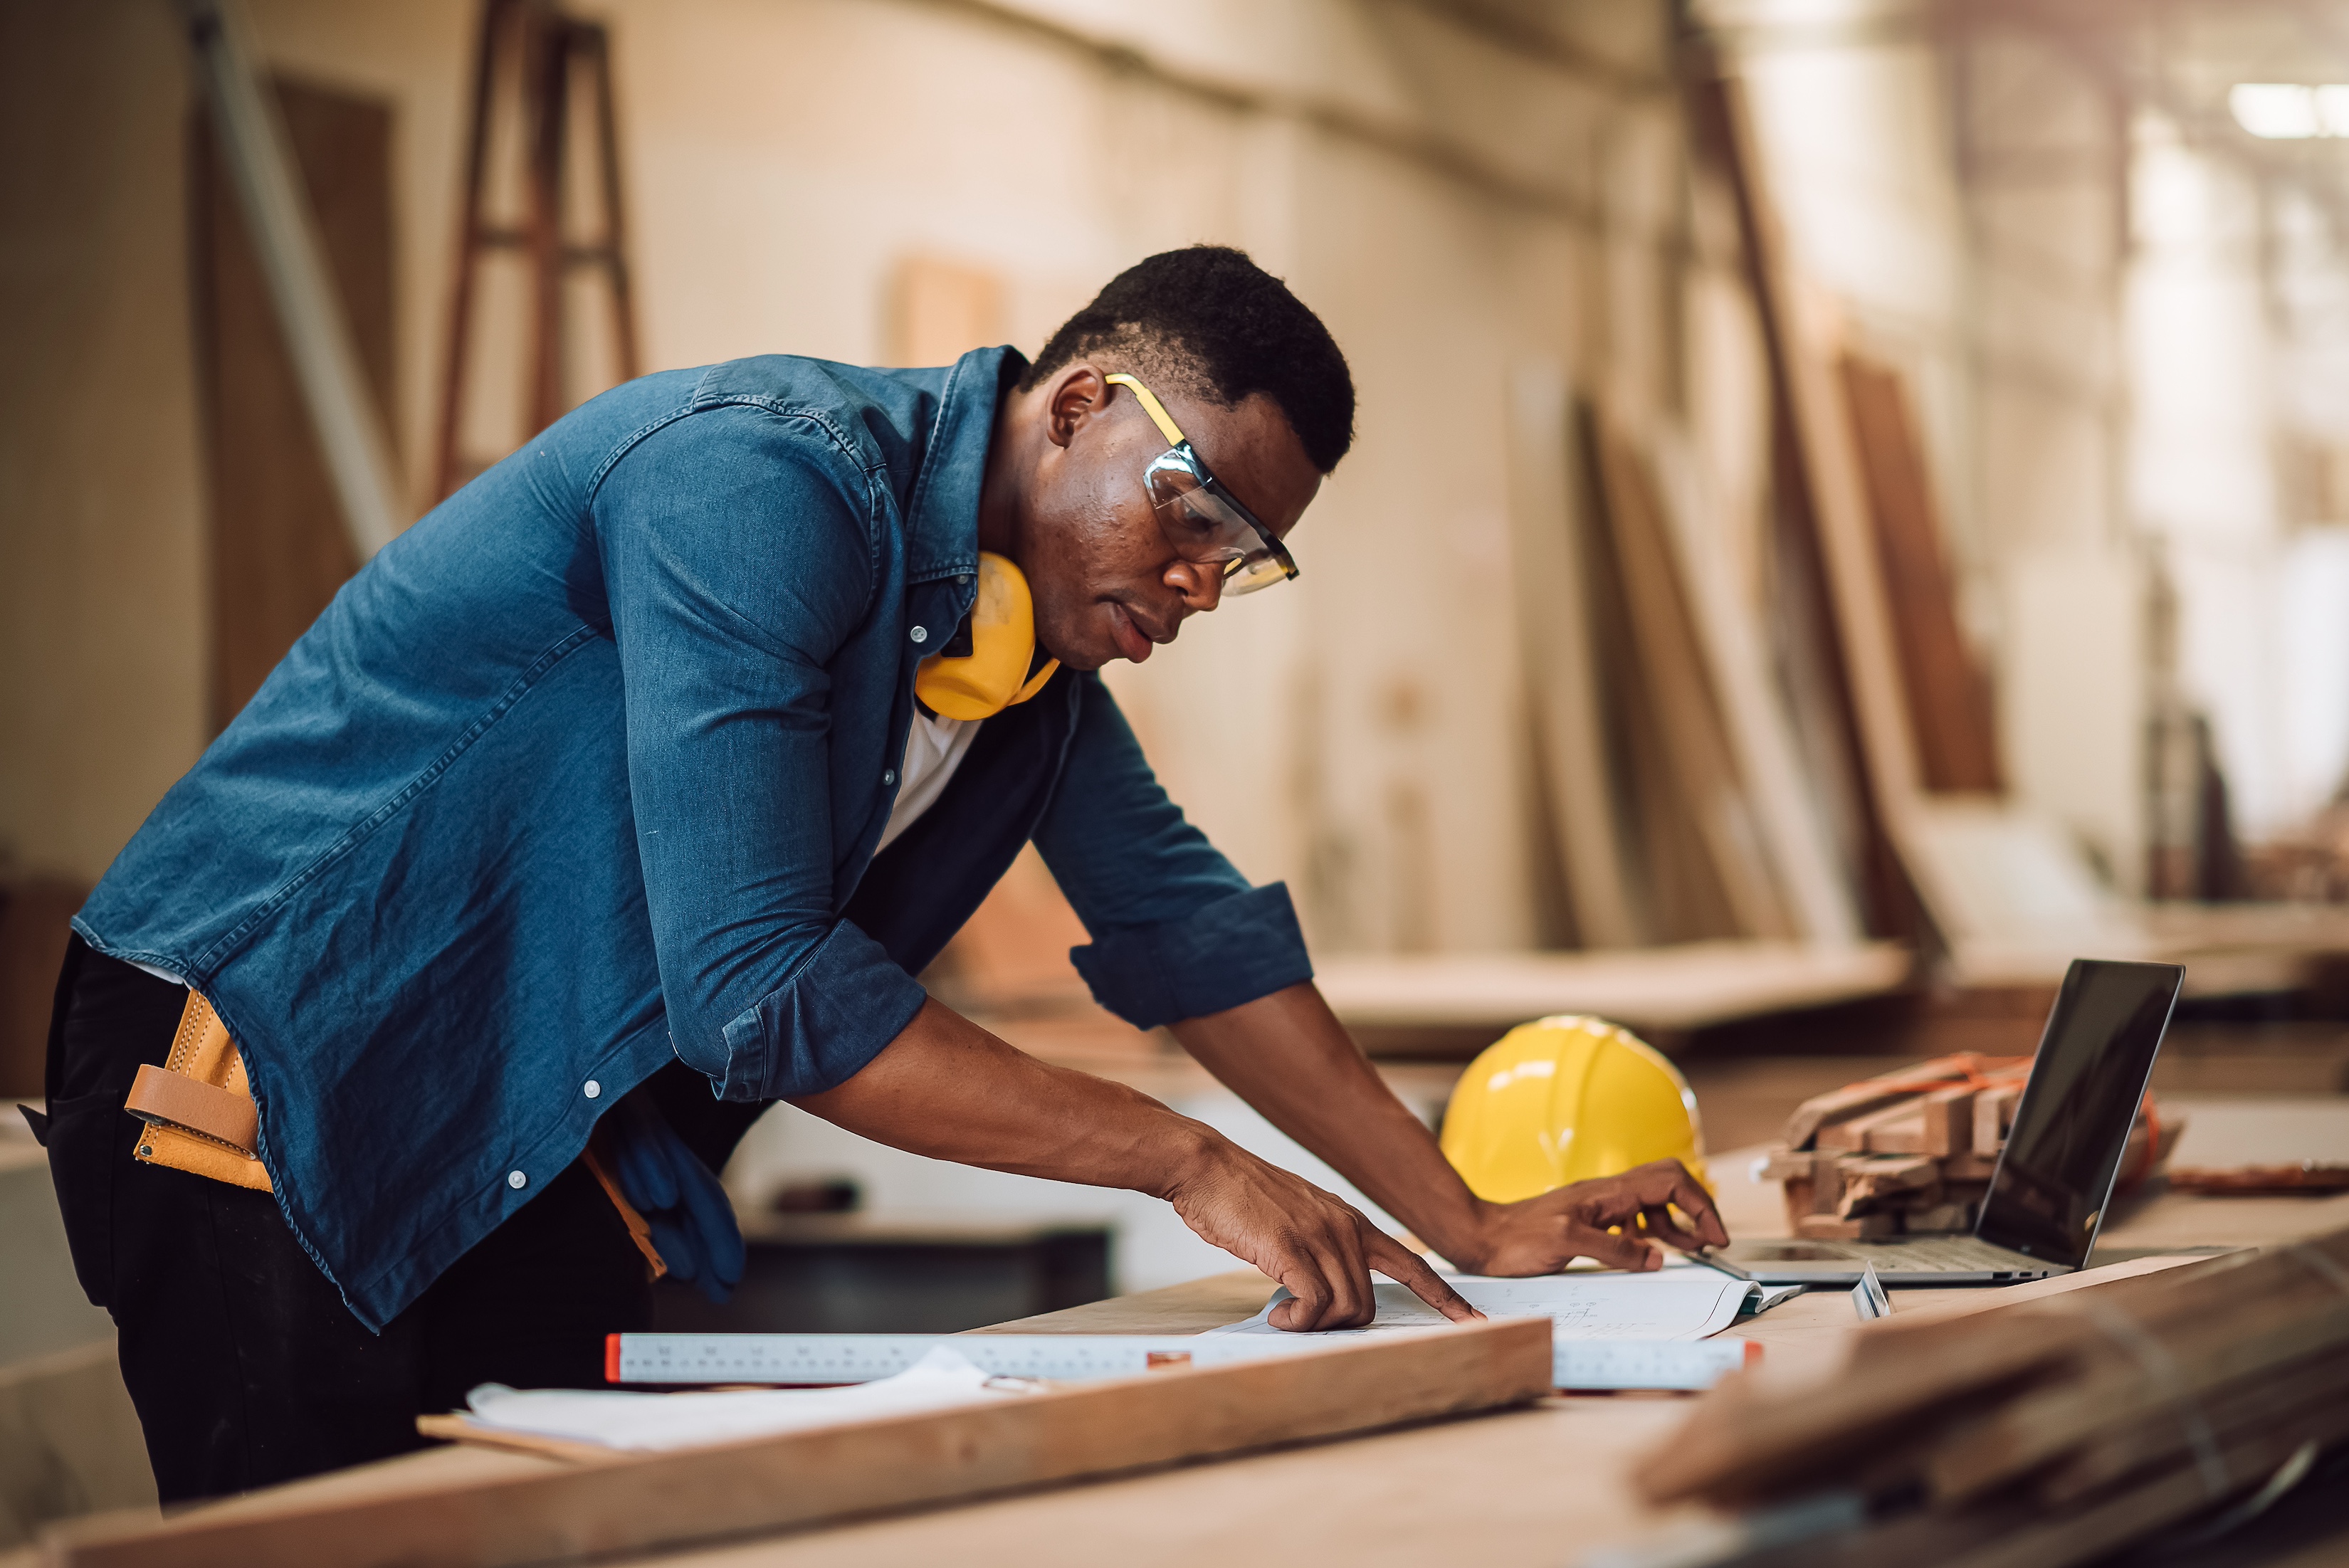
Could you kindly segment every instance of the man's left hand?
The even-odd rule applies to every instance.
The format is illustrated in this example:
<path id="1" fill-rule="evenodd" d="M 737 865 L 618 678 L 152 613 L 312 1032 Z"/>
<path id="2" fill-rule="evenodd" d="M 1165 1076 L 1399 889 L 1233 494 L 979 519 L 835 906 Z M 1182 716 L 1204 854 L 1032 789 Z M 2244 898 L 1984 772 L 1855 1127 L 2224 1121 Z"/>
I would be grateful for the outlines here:
<path id="1" fill-rule="evenodd" d="M 1679 1161 L 1664 1160 L 1640 1166 L 1619 1175 L 1577 1182 L 1513 1204 L 1480 1202 L 1475 1256 L 1450 1256 L 1459 1267 L 1490 1275 L 1526 1276 L 1557 1272 L 1577 1258 L 1588 1256 L 1605 1265 L 1638 1272 L 1660 1268 L 1662 1259 L 1656 1242 L 1690 1253 L 1704 1245 L 1726 1245 L 1730 1239 L 1709 1193 Z M 1690 1223 L 1685 1228 L 1673 1214 L 1675 1208 Z"/>
<path id="2" fill-rule="evenodd" d="M 624 1098 L 608 1119 L 613 1142 L 615 1176 L 625 1197 L 646 1221 L 669 1277 L 694 1284 L 713 1304 L 723 1304 L 744 1274 L 747 1251 L 729 1198 L 721 1183 L 673 1130 L 645 1088 Z"/>

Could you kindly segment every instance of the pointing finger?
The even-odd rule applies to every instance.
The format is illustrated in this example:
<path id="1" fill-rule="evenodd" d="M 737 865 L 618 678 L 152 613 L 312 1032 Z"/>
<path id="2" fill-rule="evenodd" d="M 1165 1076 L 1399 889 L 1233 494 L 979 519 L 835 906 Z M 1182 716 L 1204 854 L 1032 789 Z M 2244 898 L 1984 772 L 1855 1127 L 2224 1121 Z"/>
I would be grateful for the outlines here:
<path id="1" fill-rule="evenodd" d="M 1485 1316 L 1418 1255 L 1382 1233 L 1372 1231 L 1368 1248 L 1371 1266 L 1411 1289 L 1414 1294 L 1454 1322 L 1479 1320 Z"/>

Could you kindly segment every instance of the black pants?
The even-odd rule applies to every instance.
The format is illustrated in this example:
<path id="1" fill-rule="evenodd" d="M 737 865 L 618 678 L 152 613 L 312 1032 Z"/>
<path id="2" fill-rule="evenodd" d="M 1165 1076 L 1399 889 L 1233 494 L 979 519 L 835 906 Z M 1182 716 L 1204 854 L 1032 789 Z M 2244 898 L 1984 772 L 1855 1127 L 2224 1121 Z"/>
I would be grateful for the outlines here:
<path id="1" fill-rule="evenodd" d="M 163 1502 L 218 1496 L 419 1448 L 414 1417 L 460 1407 L 469 1388 L 486 1380 L 537 1387 L 602 1386 L 605 1336 L 649 1326 L 652 1296 L 645 1264 L 600 1185 L 575 1163 L 447 1272 L 378 1336 L 362 1326 L 297 1241 L 271 1194 L 134 1161 L 140 1123 L 122 1109 L 139 1064 L 163 1062 L 188 995 L 183 989 L 97 953 L 75 938 L 60 977 L 49 1048 L 47 1150 L 76 1268 L 84 1290 L 116 1320 L 123 1376 L 139 1414 Z"/>

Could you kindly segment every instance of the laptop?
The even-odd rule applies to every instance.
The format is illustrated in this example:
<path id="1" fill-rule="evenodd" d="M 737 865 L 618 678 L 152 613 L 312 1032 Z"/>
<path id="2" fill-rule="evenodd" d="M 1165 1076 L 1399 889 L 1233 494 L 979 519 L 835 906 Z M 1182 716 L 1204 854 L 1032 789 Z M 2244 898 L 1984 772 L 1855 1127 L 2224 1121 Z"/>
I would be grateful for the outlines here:
<path id="1" fill-rule="evenodd" d="M 2045 1026 L 2034 1061 L 1971 1235 L 1895 1237 L 1873 1241 L 1751 1241 L 1704 1253 L 1700 1260 L 1763 1284 L 1850 1284 L 1872 1264 L 1884 1284 L 2002 1284 L 2043 1278 L 2085 1267 L 2096 1239 L 2133 1122 L 2185 974 L 2178 965 L 2083 959 L 2071 964 Z"/>

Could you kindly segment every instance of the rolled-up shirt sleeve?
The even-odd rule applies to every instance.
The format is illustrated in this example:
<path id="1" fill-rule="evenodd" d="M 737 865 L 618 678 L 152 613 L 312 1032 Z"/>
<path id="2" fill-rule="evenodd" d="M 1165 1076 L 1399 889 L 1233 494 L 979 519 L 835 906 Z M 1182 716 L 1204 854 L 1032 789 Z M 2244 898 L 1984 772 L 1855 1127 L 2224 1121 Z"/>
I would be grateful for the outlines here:
<path id="1" fill-rule="evenodd" d="M 692 441 L 647 435 L 602 480 L 593 508 L 623 683 L 629 786 L 650 922 L 671 1038 L 679 1058 L 709 1077 L 723 1099 L 753 1101 L 817 1092 L 851 1078 L 912 1020 L 926 995 L 873 939 L 834 913 L 829 741 L 832 689 L 826 664 L 869 613 L 877 588 L 872 478 L 834 449 L 821 428 L 747 407 L 694 413 Z"/>
<path id="2" fill-rule="evenodd" d="M 1098 1001 L 1125 1020 L 1143 1029 L 1224 1010 L 1311 978 L 1312 966 L 1285 885 L 1252 886 L 1168 799 L 1110 693 L 1095 675 L 1082 675 L 1079 715 L 1061 780 L 1035 835 L 1036 844 L 1094 942 L 1070 954 Z"/>

